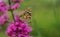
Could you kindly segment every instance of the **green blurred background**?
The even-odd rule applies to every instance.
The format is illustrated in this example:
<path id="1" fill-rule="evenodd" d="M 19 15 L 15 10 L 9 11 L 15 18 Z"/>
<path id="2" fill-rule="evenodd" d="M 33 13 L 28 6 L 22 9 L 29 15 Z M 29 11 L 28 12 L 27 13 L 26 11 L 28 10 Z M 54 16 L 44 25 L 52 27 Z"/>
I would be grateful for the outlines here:
<path id="1" fill-rule="evenodd" d="M 29 7 L 33 8 L 32 9 L 32 18 L 31 21 L 32 19 L 32 24 L 29 25 L 33 28 L 33 31 L 31 33 L 32 36 L 35 37 L 60 37 L 60 0 L 24 0 L 21 4 L 21 8 L 17 10 L 18 12 L 22 10 L 24 10 Z M 6 31 L 4 30 L 0 32 L 0 37 L 7 37 L 7 36 L 4 32 Z M 11 14 L 9 12 L 9 14 L 11 18 Z M 5 28 L 5 27 L 4 26 L 4 28 Z"/>

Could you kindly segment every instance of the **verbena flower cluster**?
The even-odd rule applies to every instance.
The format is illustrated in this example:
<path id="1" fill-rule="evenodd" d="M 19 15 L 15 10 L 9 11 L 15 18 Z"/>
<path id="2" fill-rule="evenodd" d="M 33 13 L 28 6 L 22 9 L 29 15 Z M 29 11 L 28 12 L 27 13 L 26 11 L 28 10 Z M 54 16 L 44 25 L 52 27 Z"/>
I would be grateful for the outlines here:
<path id="1" fill-rule="evenodd" d="M 4 13 L 8 11 L 8 4 L 6 4 L 2 1 L 1 3 L 0 1 L 0 13 Z"/>
<path id="2" fill-rule="evenodd" d="M 15 20 L 13 20 L 14 22 L 9 24 L 6 31 L 6 34 L 11 37 L 33 37 L 28 34 L 32 31 L 32 28 L 28 26 L 29 25 L 23 22 L 25 21 L 20 20 L 20 18 L 19 17 L 14 15 L 13 12 L 15 10 L 19 8 L 20 8 L 20 3 L 24 0 L 8 0 L 9 4 L 5 4 L 5 2 L 3 1 L 0 2 L 0 31 L 2 28 L 2 26 L 5 26 L 3 25 L 11 21 L 10 20 L 10 19 L 7 13 L 9 11 L 11 11 L 13 17 L 11 17 Z"/>
<path id="3" fill-rule="evenodd" d="M 9 35 L 7 36 L 16 37 L 31 37 L 33 36 L 29 36 L 29 34 L 32 30 L 32 28 L 28 26 L 28 25 L 23 22 L 16 16 L 15 18 L 15 22 L 10 24 L 7 29 L 7 32 L 5 32 Z"/>
<path id="4" fill-rule="evenodd" d="M 3 25 L 8 22 L 9 22 L 9 18 L 7 14 L 5 14 L 1 16 L 0 19 L 0 24 Z"/>
<path id="5" fill-rule="evenodd" d="M 7 13 L 6 13 L 8 10 L 8 5 L 6 4 L 2 1 L 0 2 L 0 29 L 2 29 L 1 25 L 2 26 L 4 26 L 8 21 L 9 23 L 9 17 Z"/>
<path id="6" fill-rule="evenodd" d="M 16 9 L 20 8 L 20 3 L 24 0 L 9 0 L 13 3 L 12 6 L 12 10 L 16 10 Z"/>

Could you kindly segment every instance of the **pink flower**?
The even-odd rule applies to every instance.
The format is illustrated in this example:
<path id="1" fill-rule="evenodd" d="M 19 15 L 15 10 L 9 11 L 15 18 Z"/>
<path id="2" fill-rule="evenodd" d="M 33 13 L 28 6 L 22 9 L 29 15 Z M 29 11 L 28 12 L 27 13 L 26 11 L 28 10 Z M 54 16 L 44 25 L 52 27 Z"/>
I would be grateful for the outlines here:
<path id="1" fill-rule="evenodd" d="M 1 3 L 0 1 L 0 7 L 6 6 L 4 5 L 6 4 L 2 1 Z"/>
<path id="2" fill-rule="evenodd" d="M 8 22 L 9 22 L 9 16 L 6 14 L 5 14 L 1 16 L 0 19 L 0 24 L 3 25 Z"/>
<path id="3" fill-rule="evenodd" d="M 19 37 L 28 37 L 26 36 L 30 37 L 29 34 L 32 30 L 32 28 L 30 27 L 25 23 L 18 19 L 18 17 L 15 17 L 19 20 L 17 22 L 15 19 L 15 22 L 10 24 L 8 27 L 6 32 L 8 36 L 14 37 L 18 36 Z"/>
<path id="4" fill-rule="evenodd" d="M 4 13 L 8 11 L 8 5 L 3 2 L 0 2 L 0 12 Z"/>
<path id="5" fill-rule="evenodd" d="M 17 3 L 12 6 L 12 10 L 15 10 L 19 8 L 21 6 Z"/>

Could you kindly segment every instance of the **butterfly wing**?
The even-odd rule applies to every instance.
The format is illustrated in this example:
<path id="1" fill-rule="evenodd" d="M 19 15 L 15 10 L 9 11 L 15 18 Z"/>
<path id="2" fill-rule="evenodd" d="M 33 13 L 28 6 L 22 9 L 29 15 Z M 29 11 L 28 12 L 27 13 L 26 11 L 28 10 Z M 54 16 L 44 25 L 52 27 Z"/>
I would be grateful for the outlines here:
<path id="1" fill-rule="evenodd" d="M 30 21 L 31 17 L 31 11 L 32 10 L 28 9 L 23 12 L 22 13 L 20 16 L 20 19 L 24 22 L 28 24 L 29 24 L 32 22 Z"/>

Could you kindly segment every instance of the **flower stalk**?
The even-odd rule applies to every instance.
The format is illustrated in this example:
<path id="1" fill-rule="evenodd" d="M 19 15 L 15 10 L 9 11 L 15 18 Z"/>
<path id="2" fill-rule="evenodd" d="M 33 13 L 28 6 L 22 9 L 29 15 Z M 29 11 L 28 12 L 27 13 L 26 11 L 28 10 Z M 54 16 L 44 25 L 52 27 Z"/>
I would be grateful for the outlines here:
<path id="1" fill-rule="evenodd" d="M 10 8 L 10 9 L 12 16 L 12 17 L 15 22 L 14 17 L 13 11 L 11 7 L 13 7 L 11 5 L 11 1 L 9 0 L 8 1 Z"/>

